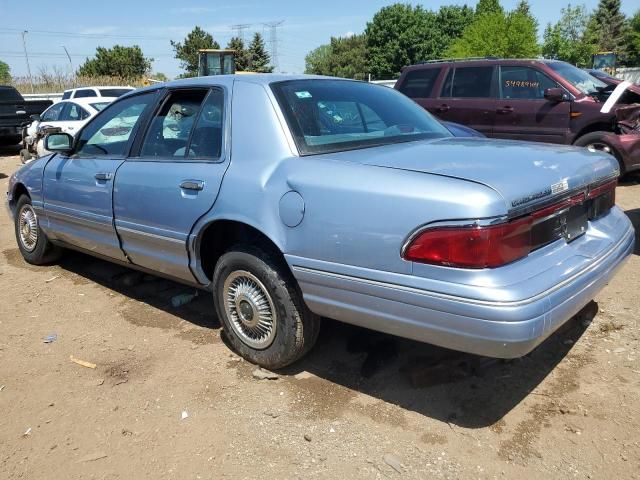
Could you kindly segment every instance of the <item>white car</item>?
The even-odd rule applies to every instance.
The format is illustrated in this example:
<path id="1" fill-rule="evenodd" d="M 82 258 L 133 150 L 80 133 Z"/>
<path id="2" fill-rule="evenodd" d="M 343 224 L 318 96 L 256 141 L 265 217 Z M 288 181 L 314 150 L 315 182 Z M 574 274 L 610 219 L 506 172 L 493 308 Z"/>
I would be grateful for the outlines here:
<path id="1" fill-rule="evenodd" d="M 119 97 L 136 89 L 132 87 L 114 86 L 96 86 L 94 87 L 85 87 L 65 90 L 61 100 L 96 97 Z"/>
<path id="2" fill-rule="evenodd" d="M 25 135 L 25 145 L 27 150 L 39 157 L 50 153 L 44 149 L 43 136 L 37 134 L 41 130 L 49 127 L 56 128 L 60 128 L 62 132 L 67 133 L 73 136 L 92 118 L 110 103 L 116 99 L 116 97 L 93 97 L 91 98 L 75 98 L 72 100 L 63 100 L 52 105 L 41 114 L 39 119 L 34 120 L 26 130 Z"/>

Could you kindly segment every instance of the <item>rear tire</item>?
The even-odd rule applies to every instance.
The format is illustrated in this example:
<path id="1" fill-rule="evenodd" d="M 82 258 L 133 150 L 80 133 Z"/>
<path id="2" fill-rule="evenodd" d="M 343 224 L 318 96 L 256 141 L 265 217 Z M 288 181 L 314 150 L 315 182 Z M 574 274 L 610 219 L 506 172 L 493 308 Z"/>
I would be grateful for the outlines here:
<path id="1" fill-rule="evenodd" d="M 26 262 L 35 265 L 40 265 L 50 263 L 58 259 L 61 253 L 61 249 L 53 245 L 48 239 L 40 227 L 38 217 L 32 205 L 31 200 L 27 195 L 22 195 L 18 200 L 16 205 L 14 222 L 16 239 L 21 253 Z"/>
<path id="2" fill-rule="evenodd" d="M 245 359 L 268 369 L 278 369 L 293 363 L 310 351 L 317 339 L 321 322 L 320 318 L 311 312 L 304 302 L 296 282 L 286 266 L 274 256 L 261 249 L 249 246 L 239 245 L 222 255 L 216 265 L 213 278 L 215 306 L 218 316 L 222 323 L 231 347 Z"/>
<path id="3" fill-rule="evenodd" d="M 613 134 L 612 132 L 602 131 L 594 131 L 586 134 L 577 139 L 574 143 L 575 146 L 585 147 L 592 151 L 601 151 L 613 155 L 619 163 L 620 172 L 620 176 L 623 176 L 626 172 L 624 164 L 617 150 L 607 141 L 606 137 Z"/>

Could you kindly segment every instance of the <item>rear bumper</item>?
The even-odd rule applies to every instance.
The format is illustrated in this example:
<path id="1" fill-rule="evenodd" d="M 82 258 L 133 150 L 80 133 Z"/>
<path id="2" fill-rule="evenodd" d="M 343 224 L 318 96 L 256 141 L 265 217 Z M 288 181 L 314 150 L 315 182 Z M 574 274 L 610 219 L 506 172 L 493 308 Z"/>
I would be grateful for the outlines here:
<path id="1" fill-rule="evenodd" d="M 490 301 L 464 298 L 423 290 L 413 287 L 329 272 L 301 266 L 295 258 L 287 258 L 304 294 L 304 298 L 310 309 L 316 314 L 379 331 L 456 350 L 497 358 L 515 358 L 527 354 L 585 306 L 607 283 L 633 251 L 635 236 L 630 222 L 626 222 L 626 227 L 619 235 L 615 244 L 602 255 L 592 259 L 586 268 L 556 285 L 529 298 L 516 301 Z"/>

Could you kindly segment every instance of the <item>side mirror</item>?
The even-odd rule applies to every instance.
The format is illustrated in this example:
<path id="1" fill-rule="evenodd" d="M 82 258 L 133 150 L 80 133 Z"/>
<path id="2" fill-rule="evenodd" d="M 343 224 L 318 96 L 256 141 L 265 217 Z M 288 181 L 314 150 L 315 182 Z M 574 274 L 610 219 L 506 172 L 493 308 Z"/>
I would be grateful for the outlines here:
<path id="1" fill-rule="evenodd" d="M 29 118 L 33 121 L 39 121 L 41 120 L 41 116 L 38 114 L 31 114 Z"/>
<path id="2" fill-rule="evenodd" d="M 562 88 L 557 87 L 555 88 L 548 88 L 544 90 L 544 98 L 549 101 L 558 103 L 565 100 L 565 96 L 564 92 Z"/>
<path id="3" fill-rule="evenodd" d="M 72 152 L 74 140 L 72 136 L 66 133 L 51 133 L 46 136 L 44 141 L 44 145 L 45 149 L 51 152 L 56 152 L 68 154 Z"/>

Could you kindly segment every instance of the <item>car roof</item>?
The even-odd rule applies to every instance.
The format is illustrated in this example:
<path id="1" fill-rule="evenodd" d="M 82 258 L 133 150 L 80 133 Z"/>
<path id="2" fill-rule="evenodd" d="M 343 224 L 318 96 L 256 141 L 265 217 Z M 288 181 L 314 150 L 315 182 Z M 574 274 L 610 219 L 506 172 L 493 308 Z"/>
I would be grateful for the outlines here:
<path id="1" fill-rule="evenodd" d="M 120 97 L 81 97 L 79 98 L 73 98 L 62 100 L 65 102 L 71 102 L 76 103 L 80 105 L 89 105 L 95 103 L 102 103 L 111 102 L 115 100 Z"/>
<path id="2" fill-rule="evenodd" d="M 473 64 L 484 65 L 498 65 L 506 63 L 511 64 L 518 64 L 522 65 L 529 64 L 539 64 L 566 63 L 560 60 L 539 58 L 502 58 L 484 57 L 482 58 L 467 58 L 435 60 L 417 63 L 406 67 L 402 70 L 409 70 L 427 68 L 436 68 L 444 66 Z"/>

